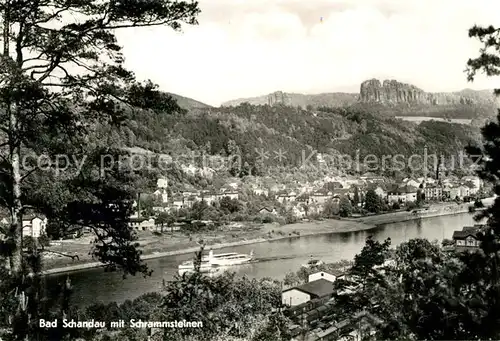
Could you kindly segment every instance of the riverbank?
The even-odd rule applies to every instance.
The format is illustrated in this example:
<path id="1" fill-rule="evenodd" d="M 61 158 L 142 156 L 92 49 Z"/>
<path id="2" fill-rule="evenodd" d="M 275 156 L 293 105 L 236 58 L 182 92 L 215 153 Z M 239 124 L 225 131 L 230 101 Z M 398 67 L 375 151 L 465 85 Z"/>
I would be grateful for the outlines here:
<path id="1" fill-rule="evenodd" d="M 430 206 L 427 210 L 417 211 L 403 211 L 386 213 L 357 218 L 350 218 L 350 220 L 370 225 L 378 226 L 388 224 L 397 223 L 414 220 L 428 218 L 458 214 L 469 213 L 469 207 L 472 203 L 463 203 L 459 204 L 453 203 L 443 203 L 441 204 L 435 204 Z"/>
<path id="2" fill-rule="evenodd" d="M 228 230 L 189 236 L 176 232 L 165 234 L 161 236 L 155 236 L 148 232 L 144 232 L 139 237 L 139 243 L 143 252 L 142 260 L 146 260 L 196 252 L 200 247 L 198 242 L 202 239 L 208 249 L 218 249 L 274 241 L 284 239 L 325 234 L 354 232 L 373 229 L 381 225 L 439 216 L 460 214 L 469 212 L 470 203 L 461 204 L 451 203 L 433 204 L 427 211 L 423 211 L 417 214 L 405 211 L 388 213 L 356 218 L 351 218 L 339 220 L 335 219 L 327 219 L 320 221 L 309 221 L 279 226 L 278 224 L 248 225 Z M 44 260 L 45 269 L 44 273 L 48 275 L 88 269 L 102 267 L 102 263 L 93 261 L 88 254 L 90 250 L 90 240 L 67 241 L 60 248 L 56 247 L 56 251 L 63 252 L 79 256 L 79 261 L 68 261 L 68 259 L 48 259 Z M 486 206 L 490 201 L 485 201 Z"/>
<path id="3" fill-rule="evenodd" d="M 438 203 L 430 205 L 427 209 L 414 212 L 415 211 L 403 211 L 387 213 L 375 215 L 352 219 L 352 220 L 366 224 L 378 226 L 382 225 L 427 218 L 467 213 L 470 213 L 469 208 L 474 203 L 461 203 L 449 202 L 447 203 Z M 490 206 L 494 203 L 495 197 L 482 199 L 483 206 L 486 207 Z M 484 209 L 485 208 L 476 208 L 472 214 L 474 214 Z"/>

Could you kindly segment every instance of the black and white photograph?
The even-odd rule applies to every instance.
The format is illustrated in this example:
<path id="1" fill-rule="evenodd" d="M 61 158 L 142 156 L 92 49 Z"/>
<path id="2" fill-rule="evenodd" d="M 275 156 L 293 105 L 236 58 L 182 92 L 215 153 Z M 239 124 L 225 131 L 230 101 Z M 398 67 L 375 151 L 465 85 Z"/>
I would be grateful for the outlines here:
<path id="1" fill-rule="evenodd" d="M 0 0 L 0 341 L 269 341 L 500 340 L 500 1 L 491 0 Z"/>

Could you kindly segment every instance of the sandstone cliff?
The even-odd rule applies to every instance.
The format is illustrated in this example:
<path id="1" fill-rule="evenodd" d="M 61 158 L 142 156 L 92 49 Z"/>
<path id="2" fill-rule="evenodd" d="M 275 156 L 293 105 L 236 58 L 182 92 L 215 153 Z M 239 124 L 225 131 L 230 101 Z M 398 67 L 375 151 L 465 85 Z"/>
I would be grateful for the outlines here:
<path id="1" fill-rule="evenodd" d="M 291 105 L 291 99 L 289 95 L 281 91 L 278 91 L 268 95 L 268 105 L 282 104 L 285 105 Z"/>
<path id="2" fill-rule="evenodd" d="M 461 93 L 428 93 L 413 85 L 399 82 L 395 80 L 385 80 L 381 83 L 378 79 L 372 79 L 363 82 L 360 87 L 360 101 L 365 103 L 376 102 L 386 104 L 399 104 L 418 105 L 418 104 L 435 106 L 446 105 L 473 105 L 478 104 L 478 97 L 474 98 Z M 491 101 L 494 101 L 492 96 Z"/>
<path id="3" fill-rule="evenodd" d="M 279 91 L 263 96 L 239 99 L 226 102 L 222 106 L 235 106 L 247 102 L 253 105 L 271 105 L 283 104 L 292 106 L 311 107 L 316 108 L 324 106 L 329 107 L 337 107 L 354 106 L 359 107 L 390 116 L 424 116 L 471 119 L 489 117 L 496 115 L 497 109 L 500 105 L 499 101 L 495 98 L 490 90 L 479 91 L 468 89 L 456 92 L 442 93 L 433 93 L 427 92 L 413 85 L 400 82 L 396 80 L 386 80 L 382 82 L 376 78 L 362 82 L 359 93 L 327 93 L 311 95 L 294 93 L 287 93 Z"/>

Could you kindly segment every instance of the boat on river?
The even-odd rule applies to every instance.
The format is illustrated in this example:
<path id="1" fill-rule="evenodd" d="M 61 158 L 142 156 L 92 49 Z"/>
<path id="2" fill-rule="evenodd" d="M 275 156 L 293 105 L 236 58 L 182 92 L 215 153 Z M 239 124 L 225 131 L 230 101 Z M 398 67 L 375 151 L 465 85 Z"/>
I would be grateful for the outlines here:
<path id="1" fill-rule="evenodd" d="M 193 272 L 195 269 L 195 263 L 192 259 L 191 261 L 186 261 L 182 263 L 178 266 L 178 271 L 181 276 L 183 274 L 181 273 L 189 272 Z M 200 264 L 200 272 L 205 273 L 210 272 L 213 268 L 210 262 L 207 261 L 202 259 L 201 263 Z"/>
<path id="2" fill-rule="evenodd" d="M 207 260 L 213 266 L 217 267 L 218 266 L 228 266 L 239 265 L 249 263 L 253 260 L 253 251 L 249 254 L 229 253 L 217 254 L 213 254 L 213 251 L 210 251 Z"/>
<path id="3" fill-rule="evenodd" d="M 302 265 L 302 267 L 306 268 L 310 268 L 319 266 L 324 264 L 324 262 L 318 259 L 313 259 L 311 258 L 307 263 Z"/>
<path id="4" fill-rule="evenodd" d="M 216 254 L 211 250 L 207 256 L 203 256 L 201 260 L 200 267 L 200 272 L 205 273 L 214 273 L 219 271 L 218 267 L 226 267 L 235 265 L 239 265 L 249 263 L 253 260 L 253 251 L 249 254 L 230 253 Z M 191 272 L 195 271 L 195 264 L 193 260 L 182 262 L 178 267 L 178 271 L 180 275 L 186 272 Z"/>

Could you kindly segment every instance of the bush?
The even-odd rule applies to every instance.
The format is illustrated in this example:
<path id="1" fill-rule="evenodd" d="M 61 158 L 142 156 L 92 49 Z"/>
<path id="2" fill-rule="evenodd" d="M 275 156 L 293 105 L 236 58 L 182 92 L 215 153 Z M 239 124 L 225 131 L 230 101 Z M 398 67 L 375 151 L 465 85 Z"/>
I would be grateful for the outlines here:
<path id="1" fill-rule="evenodd" d="M 274 222 L 274 221 L 273 217 L 269 216 L 265 216 L 262 220 L 262 223 L 270 223 Z"/>
<path id="2" fill-rule="evenodd" d="M 297 222 L 298 221 L 297 217 L 293 216 L 295 215 L 287 214 L 285 218 L 285 223 L 288 224 L 292 224 Z"/>
<path id="3" fill-rule="evenodd" d="M 442 246 L 451 246 L 455 244 L 453 240 L 448 239 L 444 239 L 442 242 Z"/>
<path id="4" fill-rule="evenodd" d="M 46 234 L 42 235 L 38 238 L 38 242 L 40 246 L 45 247 L 51 246 L 50 245 L 50 239 Z"/>
<path id="5" fill-rule="evenodd" d="M 410 211 L 418 207 L 418 205 L 416 203 L 412 202 L 410 203 L 408 203 L 406 211 Z"/>
<path id="6" fill-rule="evenodd" d="M 258 223 L 263 223 L 264 221 L 265 220 L 261 217 L 259 216 L 255 216 L 257 217 L 254 217 L 253 222 Z"/>
<path id="7" fill-rule="evenodd" d="M 392 208 L 394 210 L 399 210 L 401 207 L 399 203 L 398 202 L 394 202 L 396 203 L 393 203 Z"/>
<path id="8" fill-rule="evenodd" d="M 244 214 L 235 214 L 232 219 L 234 221 L 249 221 L 250 219 L 248 215 Z"/>
<path id="9" fill-rule="evenodd" d="M 285 225 L 287 224 L 285 219 L 283 218 L 277 218 L 276 221 L 278 223 L 281 225 Z"/>
<path id="10" fill-rule="evenodd" d="M 468 208 L 469 213 L 471 213 L 475 212 L 476 208 L 474 205 L 469 205 Z"/>

